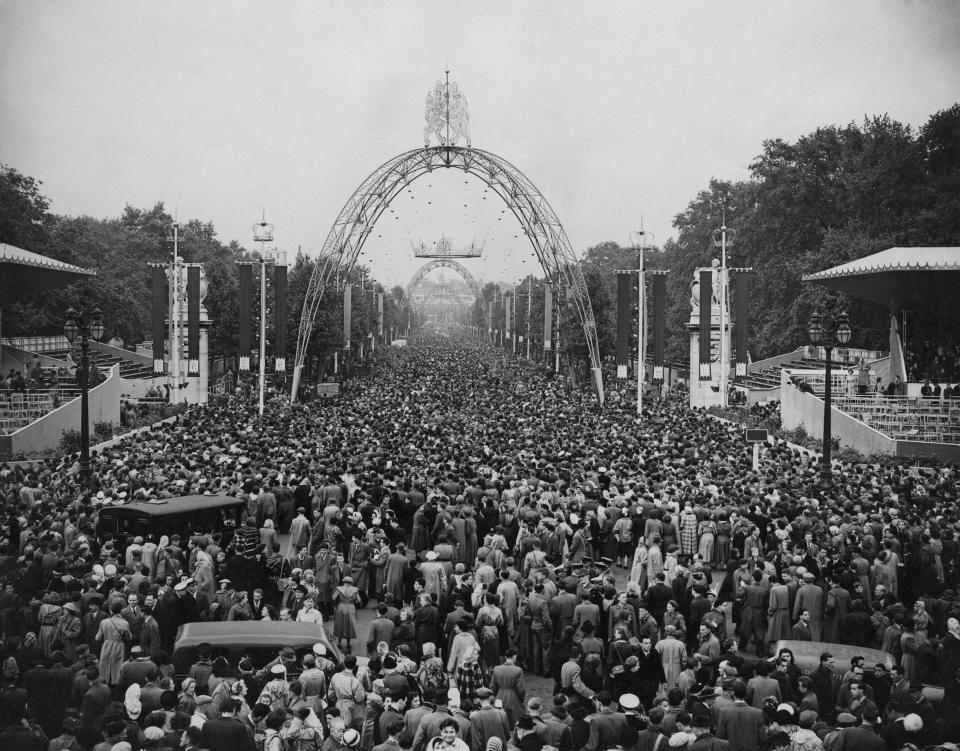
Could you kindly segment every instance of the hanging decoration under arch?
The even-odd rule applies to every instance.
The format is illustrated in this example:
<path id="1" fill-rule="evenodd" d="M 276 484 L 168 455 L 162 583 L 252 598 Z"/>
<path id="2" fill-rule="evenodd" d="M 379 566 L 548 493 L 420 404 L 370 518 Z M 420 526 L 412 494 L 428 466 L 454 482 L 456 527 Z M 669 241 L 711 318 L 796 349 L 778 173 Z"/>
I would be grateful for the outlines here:
<path id="1" fill-rule="evenodd" d="M 459 169 L 479 179 L 498 195 L 520 223 L 537 257 L 546 278 L 561 280 L 582 324 L 599 402 L 603 403 L 603 387 L 596 327 L 586 282 L 576 256 L 563 227 L 549 203 L 529 178 L 511 163 L 497 155 L 471 146 L 466 101 L 455 84 L 450 84 L 448 71 L 446 83 L 439 81 L 427 99 L 425 146 L 405 152 L 387 161 L 366 178 L 350 197 L 332 226 L 312 270 L 300 321 L 291 393 L 291 399 L 295 401 L 308 346 L 324 292 L 332 278 L 346 280 L 377 221 L 396 196 L 415 180 L 438 169 Z"/>

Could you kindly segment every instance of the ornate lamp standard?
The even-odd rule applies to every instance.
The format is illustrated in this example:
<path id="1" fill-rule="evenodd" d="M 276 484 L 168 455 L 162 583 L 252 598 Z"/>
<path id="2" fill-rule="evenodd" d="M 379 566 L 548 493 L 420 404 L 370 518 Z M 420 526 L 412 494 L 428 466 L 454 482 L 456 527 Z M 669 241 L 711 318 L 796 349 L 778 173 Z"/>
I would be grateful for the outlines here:
<path id="1" fill-rule="evenodd" d="M 82 484 L 89 488 L 91 473 L 89 454 L 89 364 L 88 351 L 90 338 L 98 340 L 103 336 L 104 330 L 101 310 L 96 308 L 88 314 L 69 307 L 66 313 L 66 321 L 64 325 L 64 333 L 72 345 L 79 335 L 81 355 L 78 381 L 81 388 L 81 443 L 80 476 Z"/>
<path id="2" fill-rule="evenodd" d="M 835 316 L 829 309 L 822 314 L 818 311 L 812 312 L 808 325 L 808 332 L 811 343 L 825 349 L 825 377 L 821 482 L 824 487 L 830 487 L 832 483 L 831 451 L 832 447 L 831 430 L 831 405 L 832 385 L 831 381 L 832 351 L 836 344 L 845 345 L 849 343 L 852 334 L 847 313 L 841 312 Z"/>

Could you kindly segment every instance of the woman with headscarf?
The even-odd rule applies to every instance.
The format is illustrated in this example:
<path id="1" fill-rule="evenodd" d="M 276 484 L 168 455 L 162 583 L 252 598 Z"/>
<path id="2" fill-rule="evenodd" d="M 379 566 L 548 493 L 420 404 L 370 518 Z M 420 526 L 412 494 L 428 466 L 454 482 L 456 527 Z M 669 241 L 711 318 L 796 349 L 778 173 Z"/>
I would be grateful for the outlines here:
<path id="1" fill-rule="evenodd" d="M 262 526 L 259 530 L 260 544 L 264 551 L 264 555 L 267 557 L 272 556 L 274 543 L 278 542 L 277 532 L 274 527 L 274 523 L 272 519 L 265 519 Z"/>
<path id="2" fill-rule="evenodd" d="M 926 608 L 926 603 L 923 599 L 919 599 L 915 602 L 914 609 L 914 629 L 917 647 L 920 647 L 929 642 L 929 632 L 932 626 L 932 619 Z"/>
<path id="3" fill-rule="evenodd" d="M 172 576 L 174 581 L 177 581 L 182 570 L 182 565 L 176 554 L 175 548 L 170 547 L 167 536 L 163 536 L 158 544 L 157 555 L 157 568 L 155 578 L 156 581 L 161 582 Z"/>
<path id="4" fill-rule="evenodd" d="M 124 713 L 124 722 L 136 726 L 139 731 L 139 725 L 143 708 L 141 701 L 141 687 L 136 683 L 132 683 L 126 690 L 123 703 Z"/>
<path id="5" fill-rule="evenodd" d="M 178 696 L 178 702 L 177 707 L 179 711 L 191 716 L 196 708 L 196 696 L 197 682 L 194 678 L 186 677 L 181 684 L 181 690 Z"/>
<path id="6" fill-rule="evenodd" d="M 921 675 L 919 655 L 920 650 L 918 645 L 914 628 L 914 619 L 909 617 L 905 619 L 903 631 L 901 637 L 901 650 L 902 654 L 901 663 L 903 667 L 903 673 L 906 680 L 911 683 L 921 681 Z"/>
<path id="7" fill-rule="evenodd" d="M 483 671 L 478 660 L 479 650 L 475 647 L 468 647 L 456 669 L 454 678 L 456 686 L 460 693 L 463 708 L 472 709 L 477 698 L 476 690 L 485 684 Z"/>
<path id="8" fill-rule="evenodd" d="M 52 653 L 54 643 L 57 637 L 57 628 L 62 612 L 58 596 L 52 592 L 47 592 L 43 597 L 38 613 L 39 626 L 38 637 L 39 645 L 44 657 L 48 659 Z"/>
<path id="9" fill-rule="evenodd" d="M 947 620 L 947 633 L 942 640 L 940 648 L 939 659 L 941 666 L 941 685 L 947 686 L 953 681 L 958 669 L 960 669 L 960 620 L 950 616 Z"/>
<path id="10" fill-rule="evenodd" d="M 208 603 L 213 603 L 215 599 L 217 589 L 216 578 L 213 565 L 213 561 L 207 553 L 203 551 L 197 551 L 195 567 L 192 576 L 196 580 L 198 588 L 198 594 L 202 594 L 206 595 Z"/>
<path id="11" fill-rule="evenodd" d="M 706 562 L 708 566 L 712 565 L 713 560 L 715 537 L 717 529 L 716 524 L 712 518 L 706 518 L 699 523 L 698 530 L 699 539 L 697 552 L 702 560 Z"/>

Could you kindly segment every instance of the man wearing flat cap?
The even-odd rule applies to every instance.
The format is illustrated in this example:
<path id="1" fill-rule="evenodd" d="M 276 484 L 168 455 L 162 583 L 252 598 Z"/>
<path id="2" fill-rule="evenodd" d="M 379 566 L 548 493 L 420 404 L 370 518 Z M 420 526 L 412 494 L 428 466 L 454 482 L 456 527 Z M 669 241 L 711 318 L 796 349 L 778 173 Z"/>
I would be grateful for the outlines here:
<path id="1" fill-rule="evenodd" d="M 470 727 L 471 751 L 485 751 L 488 739 L 496 737 L 500 739 L 505 749 L 510 736 L 510 729 L 506 711 L 493 705 L 494 695 L 490 689 L 480 686 L 475 690 L 475 695 L 480 702 L 480 708 L 470 714 Z"/>

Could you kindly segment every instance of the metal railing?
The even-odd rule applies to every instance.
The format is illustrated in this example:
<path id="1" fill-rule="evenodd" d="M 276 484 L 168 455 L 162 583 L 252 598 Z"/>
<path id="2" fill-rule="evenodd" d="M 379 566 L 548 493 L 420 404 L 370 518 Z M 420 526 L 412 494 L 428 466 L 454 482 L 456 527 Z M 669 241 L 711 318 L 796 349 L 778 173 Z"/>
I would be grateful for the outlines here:
<path id="1" fill-rule="evenodd" d="M 71 350 L 72 346 L 66 336 L 62 335 L 57 335 L 53 336 L 13 337 L 4 338 L 4 342 L 13 347 L 30 352 L 35 352 L 39 353 L 55 351 L 62 351 Z"/>
<path id="2" fill-rule="evenodd" d="M 857 348 L 835 347 L 832 354 L 832 359 L 834 363 L 842 365 L 851 365 L 859 363 L 860 359 L 864 359 L 867 363 L 887 357 L 889 353 L 882 351 L 872 350 Z M 804 349 L 807 357 L 811 359 L 824 360 L 826 356 L 824 347 L 808 345 Z"/>

